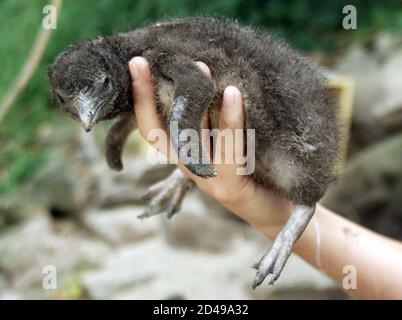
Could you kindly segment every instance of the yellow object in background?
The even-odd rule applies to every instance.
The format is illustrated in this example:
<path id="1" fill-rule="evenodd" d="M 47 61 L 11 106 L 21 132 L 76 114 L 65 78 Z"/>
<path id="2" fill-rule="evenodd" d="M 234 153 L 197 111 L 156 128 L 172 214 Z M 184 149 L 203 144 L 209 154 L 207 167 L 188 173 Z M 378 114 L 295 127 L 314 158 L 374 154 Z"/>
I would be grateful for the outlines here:
<path id="1" fill-rule="evenodd" d="M 355 88 L 355 84 L 353 79 L 349 76 L 332 73 L 326 74 L 328 81 L 328 87 L 336 92 L 338 100 L 339 108 L 339 117 L 341 124 L 341 157 L 338 169 L 341 169 L 346 158 L 350 133 L 350 128 L 352 119 L 353 111 L 353 105 Z"/>

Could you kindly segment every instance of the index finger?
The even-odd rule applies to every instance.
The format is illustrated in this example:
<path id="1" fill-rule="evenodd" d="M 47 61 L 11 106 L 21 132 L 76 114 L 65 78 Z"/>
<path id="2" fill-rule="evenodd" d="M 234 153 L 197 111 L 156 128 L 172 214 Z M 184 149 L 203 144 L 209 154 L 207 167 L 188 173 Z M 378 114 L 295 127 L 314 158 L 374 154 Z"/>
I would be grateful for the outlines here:
<path id="1" fill-rule="evenodd" d="M 152 129 L 163 129 L 163 124 L 156 111 L 156 104 L 154 94 L 154 90 L 148 62 L 143 57 L 135 57 L 129 61 L 129 68 L 132 80 L 132 89 L 135 107 L 134 110 L 138 125 L 139 130 L 142 136 L 146 138 Z"/>

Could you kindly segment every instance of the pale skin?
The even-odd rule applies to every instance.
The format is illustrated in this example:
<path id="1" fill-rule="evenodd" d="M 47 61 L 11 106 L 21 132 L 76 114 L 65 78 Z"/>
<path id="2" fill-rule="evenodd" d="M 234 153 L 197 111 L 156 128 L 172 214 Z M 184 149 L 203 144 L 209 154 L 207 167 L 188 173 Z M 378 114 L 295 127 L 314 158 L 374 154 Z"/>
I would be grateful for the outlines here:
<path id="1" fill-rule="evenodd" d="M 402 243 L 378 234 L 348 220 L 318 204 L 315 214 L 305 231 L 294 247 L 294 252 L 306 261 L 332 278 L 342 287 L 344 279 L 351 273 L 347 266 L 352 266 L 356 269 L 357 289 L 348 289 L 347 293 L 357 298 L 366 299 L 402 299 Z M 179 167 L 200 189 L 214 198 L 229 210 L 272 239 L 279 233 L 289 217 L 293 204 L 276 193 L 258 185 L 248 176 L 236 175 L 237 164 L 216 164 L 217 177 L 210 179 L 204 179 L 194 175 L 179 163 Z M 151 129 L 165 129 L 157 112 L 154 96 L 154 89 L 147 60 L 136 56 L 129 63 L 135 102 L 135 114 L 141 135 L 151 143 L 148 139 Z M 244 119 L 241 93 L 237 88 L 230 86 L 225 89 L 220 115 L 219 129 L 242 129 Z M 173 159 L 178 160 L 170 144 L 164 147 L 159 145 L 159 151 Z M 210 76 L 210 69 L 202 62 L 196 62 L 202 71 Z M 240 154 L 233 154 L 234 159 L 243 153 L 241 145 L 233 149 Z M 222 146 L 221 155 L 224 163 L 226 149 Z M 208 122 L 205 116 L 201 127 L 207 128 Z"/>

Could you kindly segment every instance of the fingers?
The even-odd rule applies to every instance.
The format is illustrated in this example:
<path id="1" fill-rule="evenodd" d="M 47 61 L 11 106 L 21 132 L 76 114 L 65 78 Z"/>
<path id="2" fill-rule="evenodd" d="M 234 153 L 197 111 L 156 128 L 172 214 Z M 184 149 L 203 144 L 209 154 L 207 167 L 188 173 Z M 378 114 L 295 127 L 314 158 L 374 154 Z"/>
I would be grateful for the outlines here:
<path id="1" fill-rule="evenodd" d="M 221 120 L 220 125 L 219 123 L 221 129 L 233 129 L 232 133 L 234 134 L 234 143 L 233 152 L 234 160 L 237 165 L 241 164 L 243 160 L 245 144 L 244 137 L 245 137 L 244 132 L 244 111 L 242 95 L 236 87 L 230 86 L 225 90 L 225 94 L 232 96 L 228 97 L 226 101 L 231 101 L 232 105 L 226 104 L 226 102 L 223 106 Z M 230 99 L 234 99 L 233 101 Z"/>
<path id="2" fill-rule="evenodd" d="M 211 73 L 209 67 L 204 63 L 200 61 L 196 61 L 195 63 L 199 69 L 203 72 L 209 77 L 211 77 Z M 201 124 L 201 129 L 208 129 L 209 127 L 209 119 L 208 110 L 205 110 L 205 111 L 202 117 Z"/>
<path id="3" fill-rule="evenodd" d="M 163 129 L 163 124 L 156 110 L 156 106 L 154 94 L 154 90 L 152 81 L 148 62 L 143 57 L 134 57 L 129 63 L 129 69 L 132 80 L 132 89 L 135 106 L 134 110 L 141 135 L 146 139 L 151 129 Z"/>
<path id="4" fill-rule="evenodd" d="M 134 109 L 140 134 L 157 150 L 166 156 L 169 156 L 169 150 L 174 150 L 169 146 L 170 142 L 170 137 L 165 133 L 164 125 L 158 114 L 155 101 L 153 85 L 148 62 L 143 57 L 135 57 L 129 61 L 129 69 L 132 80 L 132 88 L 134 104 L 135 105 Z M 176 162 L 176 157 L 173 156 L 171 160 Z"/>
<path id="5" fill-rule="evenodd" d="M 195 63 L 199 69 L 203 72 L 209 77 L 211 77 L 211 73 L 209 67 L 204 63 L 200 61 L 196 61 Z M 209 126 L 209 119 L 208 110 L 205 110 L 205 111 L 202 117 L 201 124 L 201 129 L 207 129 Z"/>
<path id="6" fill-rule="evenodd" d="M 222 106 L 220 113 L 219 123 L 219 127 L 221 130 L 226 129 L 243 129 L 244 125 L 244 119 L 242 101 L 242 97 L 240 91 L 236 87 L 232 86 L 228 86 L 224 92 L 224 96 Z"/>
<path id="7" fill-rule="evenodd" d="M 219 120 L 219 134 L 217 140 L 217 147 L 215 159 L 219 159 L 216 164 L 216 168 L 218 175 L 235 176 L 237 168 L 243 155 L 244 144 L 243 137 L 244 120 L 242 98 L 240 91 L 236 87 L 230 86 L 225 89 L 223 99 Z"/>
<path id="8" fill-rule="evenodd" d="M 244 176 L 238 176 L 236 170 L 238 167 L 236 163 L 235 153 L 236 147 L 242 154 L 243 146 L 243 139 L 236 139 L 233 129 L 242 129 L 244 120 L 242 98 L 240 91 L 236 88 L 231 86 L 225 89 L 220 113 L 219 128 L 219 132 L 216 141 L 215 157 L 214 162 L 217 173 L 217 177 L 213 179 L 205 179 L 197 177 L 193 179 L 200 188 L 215 197 L 220 199 L 223 197 L 228 196 L 227 191 L 228 186 L 240 185 L 244 183 Z M 232 153 L 227 154 L 226 152 Z"/>

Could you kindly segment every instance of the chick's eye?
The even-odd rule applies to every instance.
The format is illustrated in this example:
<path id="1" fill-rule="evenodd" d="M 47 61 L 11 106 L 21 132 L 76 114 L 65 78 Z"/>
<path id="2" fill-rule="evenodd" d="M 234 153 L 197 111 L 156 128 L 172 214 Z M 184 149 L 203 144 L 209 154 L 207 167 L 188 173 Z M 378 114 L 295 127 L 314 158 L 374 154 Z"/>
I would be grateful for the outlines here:
<path id="1" fill-rule="evenodd" d="M 65 100 L 60 94 L 56 94 L 57 100 L 58 100 L 60 104 L 64 104 Z"/>
<path id="2" fill-rule="evenodd" d="M 108 89 L 110 87 L 110 83 L 111 83 L 110 79 L 106 77 L 104 80 L 103 85 L 103 87 L 104 89 Z"/>

